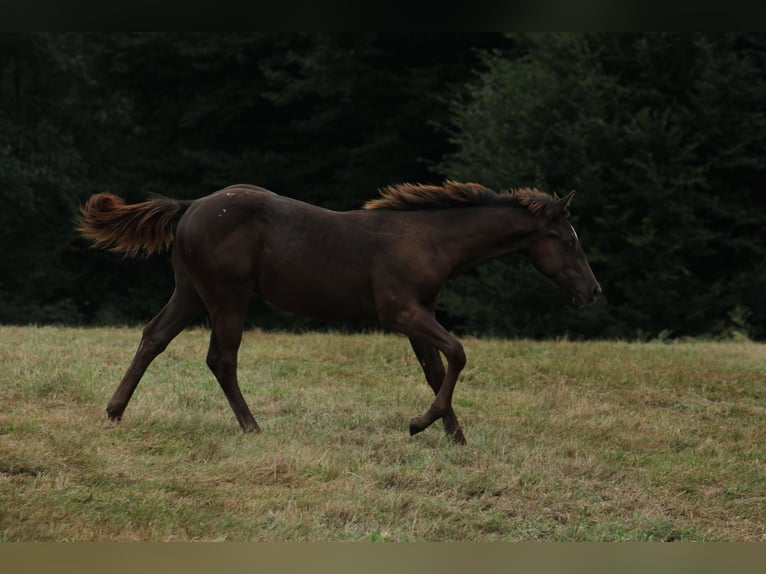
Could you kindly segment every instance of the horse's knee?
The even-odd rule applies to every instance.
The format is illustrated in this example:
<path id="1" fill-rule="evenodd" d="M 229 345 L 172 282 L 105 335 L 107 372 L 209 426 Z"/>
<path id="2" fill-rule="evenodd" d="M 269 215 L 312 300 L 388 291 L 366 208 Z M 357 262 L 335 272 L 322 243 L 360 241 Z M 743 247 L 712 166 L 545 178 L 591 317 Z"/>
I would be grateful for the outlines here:
<path id="1" fill-rule="evenodd" d="M 447 357 L 449 366 L 454 368 L 460 371 L 465 367 L 466 361 L 466 356 L 462 344 L 456 341 L 454 345 L 450 348 Z"/>

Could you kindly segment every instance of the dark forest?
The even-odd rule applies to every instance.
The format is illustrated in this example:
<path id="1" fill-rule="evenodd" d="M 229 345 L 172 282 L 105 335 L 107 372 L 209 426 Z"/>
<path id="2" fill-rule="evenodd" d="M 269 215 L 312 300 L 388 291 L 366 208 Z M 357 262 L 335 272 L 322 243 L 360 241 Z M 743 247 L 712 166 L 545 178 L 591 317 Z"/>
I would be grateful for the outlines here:
<path id="1" fill-rule="evenodd" d="M 597 306 L 578 311 L 520 257 L 487 263 L 450 282 L 438 313 L 446 325 L 460 332 L 504 337 L 666 339 L 685 337 L 766 339 L 766 35 L 749 33 L 512 34 L 446 33 L 2 33 L 0 45 L 0 324 L 142 324 L 161 308 L 173 289 L 169 255 L 132 259 L 93 249 L 76 233 L 72 220 L 91 193 L 112 192 L 132 202 L 157 194 L 192 199 L 234 183 L 248 183 L 332 209 L 358 209 L 386 185 L 403 182 L 440 183 L 446 179 L 478 182 L 497 190 L 530 186 L 561 195 L 576 189 L 571 216 L 605 294 Z M 299 329 L 327 327 L 277 311 L 254 298 L 249 323 L 262 328 Z"/>

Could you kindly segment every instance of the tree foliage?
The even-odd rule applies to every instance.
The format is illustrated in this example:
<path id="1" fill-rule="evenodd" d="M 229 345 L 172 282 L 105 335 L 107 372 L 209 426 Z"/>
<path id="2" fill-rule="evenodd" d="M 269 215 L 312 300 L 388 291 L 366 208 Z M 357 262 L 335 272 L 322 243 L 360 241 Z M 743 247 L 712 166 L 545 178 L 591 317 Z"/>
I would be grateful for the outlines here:
<path id="1" fill-rule="evenodd" d="M 489 53 L 468 98 L 455 102 L 453 140 L 460 148 L 444 162 L 444 170 L 455 178 L 473 178 L 499 187 L 535 185 L 551 191 L 579 190 L 573 206 L 574 222 L 606 295 L 607 304 L 581 314 L 562 311 L 539 280 L 518 264 L 500 262 L 458 282 L 448 301 L 471 328 L 532 335 L 639 336 L 720 334 L 735 328 L 761 338 L 766 334 L 765 278 L 766 232 L 762 224 L 766 197 L 766 80 L 765 37 L 745 34 L 623 34 L 549 34 L 518 37 L 513 53 Z"/>
<path id="2" fill-rule="evenodd" d="M 158 33 L 3 35 L 0 55 L 0 199 L 3 203 L 3 244 L 13 247 L 0 256 L 0 322 L 84 322 L 145 321 L 163 305 L 173 287 L 168 257 L 125 262 L 111 254 L 90 250 L 73 232 L 71 221 L 78 207 L 92 192 L 109 191 L 136 202 L 153 192 L 183 198 L 199 197 L 235 182 L 255 183 L 286 195 L 338 209 L 357 208 L 381 186 L 398 181 L 440 181 L 432 168 L 451 147 L 440 128 L 449 118 L 449 101 L 462 89 L 477 61 L 476 49 L 503 46 L 507 41 L 502 35 L 414 33 L 380 34 Z M 291 319 L 254 303 L 266 321 L 287 325 Z"/>
<path id="3" fill-rule="evenodd" d="M 766 239 L 763 225 L 766 116 L 765 36 L 758 34 L 500 34 L 136 33 L 0 34 L 0 316 L 0 322 L 108 323 L 145 321 L 163 305 L 173 287 L 168 256 L 129 261 L 92 249 L 74 233 L 71 221 L 79 205 L 92 193 L 109 190 L 134 202 L 154 193 L 193 199 L 237 181 L 263 185 L 279 193 L 337 209 L 357 208 L 381 186 L 402 181 L 438 182 L 447 176 L 500 188 L 536 185 L 547 191 L 577 190 L 573 221 L 606 292 L 606 303 L 578 313 L 522 261 L 511 259 L 485 265 L 452 284 L 446 295 L 444 317 L 453 327 L 499 335 L 619 337 L 744 333 L 759 338 L 766 336 Z M 256 302 L 257 323 L 285 326 L 299 323 Z"/>

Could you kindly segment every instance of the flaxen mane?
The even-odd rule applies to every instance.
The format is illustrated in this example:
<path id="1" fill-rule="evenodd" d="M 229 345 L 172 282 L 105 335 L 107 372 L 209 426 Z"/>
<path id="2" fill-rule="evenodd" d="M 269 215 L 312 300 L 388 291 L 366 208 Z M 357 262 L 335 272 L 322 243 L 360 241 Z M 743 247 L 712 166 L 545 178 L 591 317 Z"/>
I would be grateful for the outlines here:
<path id="1" fill-rule="evenodd" d="M 380 197 L 369 201 L 364 205 L 364 209 L 413 210 L 476 206 L 499 205 L 503 204 L 525 208 L 536 215 L 553 202 L 554 198 L 534 188 L 523 188 L 499 193 L 476 183 L 463 183 L 447 180 L 441 186 L 406 183 L 391 185 L 380 190 Z"/>

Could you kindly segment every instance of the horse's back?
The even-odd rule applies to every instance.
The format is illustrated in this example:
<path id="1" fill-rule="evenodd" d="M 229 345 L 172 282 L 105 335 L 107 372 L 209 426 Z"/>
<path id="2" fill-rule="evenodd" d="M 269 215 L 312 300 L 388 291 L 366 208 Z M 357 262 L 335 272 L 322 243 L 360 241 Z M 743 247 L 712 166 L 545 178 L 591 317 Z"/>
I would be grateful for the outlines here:
<path id="1" fill-rule="evenodd" d="M 361 212 L 336 212 L 278 195 L 263 188 L 235 184 L 196 201 L 179 223 L 174 256 L 201 291 L 223 291 L 238 285 L 245 286 L 276 306 L 300 314 L 325 318 L 374 319 L 374 309 L 368 295 L 371 260 L 374 256 L 375 235 L 364 225 L 365 214 Z"/>

